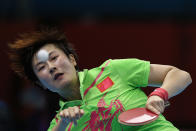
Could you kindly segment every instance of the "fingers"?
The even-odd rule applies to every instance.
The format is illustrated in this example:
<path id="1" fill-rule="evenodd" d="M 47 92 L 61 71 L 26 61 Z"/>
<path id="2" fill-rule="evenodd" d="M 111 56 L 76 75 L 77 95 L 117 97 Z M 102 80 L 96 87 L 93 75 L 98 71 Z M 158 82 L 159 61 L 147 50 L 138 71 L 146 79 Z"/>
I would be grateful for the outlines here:
<path id="1" fill-rule="evenodd" d="M 80 112 L 81 117 L 84 113 L 84 110 L 80 109 L 82 110 L 79 110 Z"/>
<path id="2" fill-rule="evenodd" d="M 72 122 L 76 125 L 77 125 L 77 120 L 81 118 L 84 113 L 84 110 L 83 109 L 79 109 L 79 107 L 75 106 L 74 107 L 70 107 L 67 109 L 62 110 L 60 113 L 61 118 L 67 123 Z"/>
<path id="3" fill-rule="evenodd" d="M 161 108 L 159 106 L 153 105 L 149 105 L 148 104 L 147 109 L 155 113 L 155 114 L 159 114 L 158 115 L 163 112 Z"/>
<path id="4" fill-rule="evenodd" d="M 147 100 L 146 107 L 147 109 L 159 115 L 159 114 L 164 112 L 165 107 L 164 102 L 164 100 L 158 96 L 153 96 L 149 97 L 149 99 Z"/>

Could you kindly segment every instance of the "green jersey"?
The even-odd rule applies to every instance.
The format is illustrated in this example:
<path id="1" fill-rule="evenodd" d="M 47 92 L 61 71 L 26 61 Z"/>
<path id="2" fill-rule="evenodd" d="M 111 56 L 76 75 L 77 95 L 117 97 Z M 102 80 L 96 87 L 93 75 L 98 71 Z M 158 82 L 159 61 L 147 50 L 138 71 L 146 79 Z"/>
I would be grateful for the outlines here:
<path id="1" fill-rule="evenodd" d="M 62 110 L 74 106 L 80 106 L 80 109 L 83 109 L 85 113 L 78 121 L 77 127 L 72 122 L 67 126 L 66 130 L 71 131 L 88 131 L 86 130 L 95 131 L 121 131 L 119 130 L 128 131 L 132 130 L 145 131 L 179 131 L 174 126 L 161 115 L 160 115 L 158 119 L 153 122 L 152 123 L 140 126 L 129 126 L 123 125 L 118 122 L 118 117 L 120 113 L 126 110 L 138 107 L 145 107 L 147 97 L 140 87 L 146 87 L 148 84 L 148 80 L 150 69 L 150 62 L 136 59 L 121 59 L 117 60 L 109 60 L 105 62 L 100 66 L 89 70 L 85 69 L 84 71 L 78 73 L 80 82 L 80 92 L 83 100 L 78 100 L 66 102 L 60 101 L 60 109 L 57 113 L 56 117 L 52 121 L 48 130 L 50 130 L 56 125 L 58 120 L 60 119 L 58 113 Z"/>

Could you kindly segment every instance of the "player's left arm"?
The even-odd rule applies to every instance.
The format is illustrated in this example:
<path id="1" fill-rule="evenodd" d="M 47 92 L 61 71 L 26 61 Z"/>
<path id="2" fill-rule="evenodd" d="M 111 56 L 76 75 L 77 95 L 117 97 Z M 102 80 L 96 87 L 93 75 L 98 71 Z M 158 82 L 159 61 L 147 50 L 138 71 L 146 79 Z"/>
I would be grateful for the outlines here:
<path id="1" fill-rule="evenodd" d="M 150 72 L 148 82 L 149 84 L 147 85 L 151 86 L 155 86 L 160 87 L 164 89 L 168 92 L 168 98 L 170 98 L 181 93 L 184 89 L 188 87 L 189 83 L 190 85 L 192 81 L 190 74 L 187 72 L 179 69 L 173 66 L 166 65 L 152 64 L 150 66 Z M 150 96 L 147 102 L 146 107 L 152 111 L 158 114 L 163 112 L 164 110 L 164 103 L 163 99 L 158 96 Z"/>

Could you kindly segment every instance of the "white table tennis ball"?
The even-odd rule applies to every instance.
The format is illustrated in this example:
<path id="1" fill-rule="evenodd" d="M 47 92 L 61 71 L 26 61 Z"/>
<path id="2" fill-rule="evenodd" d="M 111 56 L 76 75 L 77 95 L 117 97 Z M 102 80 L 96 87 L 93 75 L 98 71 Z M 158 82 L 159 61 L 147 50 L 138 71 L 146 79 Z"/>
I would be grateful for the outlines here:
<path id="1" fill-rule="evenodd" d="M 46 62 L 48 60 L 49 56 L 48 52 L 45 50 L 40 50 L 37 55 L 38 60 L 44 62 Z"/>

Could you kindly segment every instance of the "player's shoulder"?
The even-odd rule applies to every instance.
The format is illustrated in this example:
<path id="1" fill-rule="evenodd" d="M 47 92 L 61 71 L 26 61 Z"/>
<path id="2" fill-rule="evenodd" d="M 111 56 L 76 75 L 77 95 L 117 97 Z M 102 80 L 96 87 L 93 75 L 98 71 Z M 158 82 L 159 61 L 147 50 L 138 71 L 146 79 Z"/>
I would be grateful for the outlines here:
<path id="1" fill-rule="evenodd" d="M 107 65 L 109 66 L 121 64 L 134 63 L 136 63 L 144 61 L 145 60 L 143 60 L 136 58 L 126 58 L 122 59 L 109 59 L 102 63 L 99 67 L 103 67 Z"/>
<path id="2" fill-rule="evenodd" d="M 105 69 L 105 68 L 114 66 L 123 65 L 131 64 L 144 62 L 145 61 L 137 58 L 125 58 L 123 59 L 110 59 L 106 60 L 99 65 L 99 66 L 89 69 L 87 70 L 90 71 L 95 71 L 99 70 L 103 68 Z"/>

